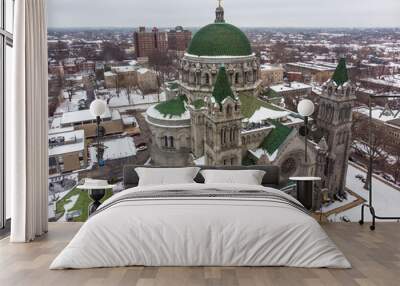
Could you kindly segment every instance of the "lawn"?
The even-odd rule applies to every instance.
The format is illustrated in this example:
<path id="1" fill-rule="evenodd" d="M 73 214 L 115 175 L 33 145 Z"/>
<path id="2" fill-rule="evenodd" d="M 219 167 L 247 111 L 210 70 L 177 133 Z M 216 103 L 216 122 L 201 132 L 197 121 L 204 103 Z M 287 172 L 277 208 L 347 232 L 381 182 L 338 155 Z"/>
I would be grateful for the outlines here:
<path id="1" fill-rule="evenodd" d="M 245 95 L 243 94 L 238 96 L 241 102 L 241 112 L 244 117 L 249 118 L 253 115 L 255 111 L 259 109 L 261 107 L 265 107 L 274 110 L 281 111 L 283 110 L 278 107 L 270 104 L 255 97 L 251 95 Z"/>
<path id="2" fill-rule="evenodd" d="M 75 189 L 68 193 L 63 199 L 59 200 L 56 204 L 56 213 L 57 215 L 62 214 L 63 216 L 64 212 L 64 205 L 67 204 L 72 196 L 79 195 L 79 197 L 75 204 L 69 211 L 79 210 L 81 211 L 81 215 L 80 216 L 73 219 L 74 221 L 79 222 L 84 222 L 87 220 L 88 216 L 88 207 L 91 203 L 93 201 L 89 198 L 88 191 L 86 190 L 80 190 L 75 188 Z M 113 190 L 109 189 L 107 189 L 105 197 L 100 201 L 103 202 L 107 199 L 113 195 L 112 191 Z"/>

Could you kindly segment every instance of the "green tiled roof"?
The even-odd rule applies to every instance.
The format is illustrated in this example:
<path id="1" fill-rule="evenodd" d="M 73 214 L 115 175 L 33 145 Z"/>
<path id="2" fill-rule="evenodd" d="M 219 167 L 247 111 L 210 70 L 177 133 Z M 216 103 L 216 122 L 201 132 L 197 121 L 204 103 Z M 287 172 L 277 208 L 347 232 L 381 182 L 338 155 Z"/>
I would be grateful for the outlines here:
<path id="1" fill-rule="evenodd" d="M 179 84 L 176 82 L 171 82 L 167 83 L 168 87 L 172 90 L 178 89 L 179 88 Z"/>
<path id="2" fill-rule="evenodd" d="M 348 81 L 349 80 L 348 75 L 346 64 L 346 60 L 343 58 L 341 58 L 332 77 L 332 79 L 338 86 L 342 85 Z"/>
<path id="3" fill-rule="evenodd" d="M 173 116 L 180 116 L 186 111 L 185 100 L 186 102 L 186 97 L 181 95 L 180 96 L 158 104 L 155 107 L 160 113 L 164 115 L 164 117 L 168 116 L 172 117 Z"/>
<path id="4" fill-rule="evenodd" d="M 242 56 L 251 55 L 252 51 L 250 43 L 247 37 L 239 28 L 227 23 L 214 23 L 206 26 L 199 30 L 194 36 L 188 49 L 189 54 L 200 56 Z"/>
<path id="5" fill-rule="evenodd" d="M 276 106 L 272 105 L 269 103 L 265 101 L 259 99 L 255 96 L 251 94 L 245 94 L 243 93 L 239 95 L 239 97 L 241 104 L 241 111 L 242 115 L 246 118 L 250 118 L 254 113 L 257 110 L 261 107 L 264 107 L 270 109 L 279 111 L 283 111 L 283 110 Z"/>
<path id="6" fill-rule="evenodd" d="M 199 109 L 205 106 L 205 103 L 203 99 L 197 99 L 199 100 L 195 100 L 193 103 L 194 108 L 195 106 L 195 109 Z"/>
<path id="7" fill-rule="evenodd" d="M 264 149 L 265 150 L 271 155 L 279 148 L 290 134 L 291 133 L 293 129 L 286 126 L 277 121 L 273 120 L 273 122 L 271 119 L 271 123 L 276 126 L 275 127 L 264 139 L 262 143 L 260 144 L 260 148 Z"/>
<path id="8" fill-rule="evenodd" d="M 215 99 L 218 104 L 221 104 L 224 99 L 228 97 L 235 99 L 235 97 L 231 88 L 231 86 L 229 82 L 225 67 L 221 67 L 219 70 L 216 81 L 214 87 L 212 95 Z"/>

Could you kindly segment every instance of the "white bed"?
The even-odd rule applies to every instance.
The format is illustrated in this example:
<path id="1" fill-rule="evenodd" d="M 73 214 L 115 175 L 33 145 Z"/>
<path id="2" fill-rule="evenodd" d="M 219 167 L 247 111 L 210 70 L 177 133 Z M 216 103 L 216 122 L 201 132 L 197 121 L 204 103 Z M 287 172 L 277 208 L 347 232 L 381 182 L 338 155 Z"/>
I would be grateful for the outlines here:
<path id="1" fill-rule="evenodd" d="M 348 261 L 315 220 L 301 209 L 295 199 L 277 190 L 260 186 L 231 184 L 193 184 L 186 184 L 138 187 L 126 190 L 112 197 L 99 207 L 98 212 L 85 223 L 70 243 L 52 263 L 49 269 L 113 267 L 141 265 L 148 266 L 271 266 L 351 268 Z M 172 196 L 162 196 L 169 191 L 177 193 Z M 203 196 L 190 196 L 194 192 L 197 192 Z M 214 195 L 226 192 L 226 196 Z M 236 192 L 242 195 L 228 195 Z M 153 195 L 160 193 L 160 198 Z"/>

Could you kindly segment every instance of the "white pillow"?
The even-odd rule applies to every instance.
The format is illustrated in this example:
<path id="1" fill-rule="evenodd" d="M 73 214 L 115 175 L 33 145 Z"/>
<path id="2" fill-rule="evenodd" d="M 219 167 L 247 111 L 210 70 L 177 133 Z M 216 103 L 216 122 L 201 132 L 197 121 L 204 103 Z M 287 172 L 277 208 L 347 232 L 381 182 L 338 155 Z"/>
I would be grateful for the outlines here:
<path id="1" fill-rule="evenodd" d="M 147 168 L 139 167 L 134 169 L 138 175 L 139 179 L 138 186 L 163 185 L 170 184 L 177 184 L 194 183 L 194 179 L 201 168 L 196 167 L 176 168 Z"/>
<path id="2" fill-rule="evenodd" d="M 257 185 L 262 185 L 262 180 L 266 172 L 259 170 L 217 170 L 211 169 L 209 170 L 203 170 L 200 172 L 204 178 L 206 184 L 215 183 L 231 183 L 238 184 Z"/>

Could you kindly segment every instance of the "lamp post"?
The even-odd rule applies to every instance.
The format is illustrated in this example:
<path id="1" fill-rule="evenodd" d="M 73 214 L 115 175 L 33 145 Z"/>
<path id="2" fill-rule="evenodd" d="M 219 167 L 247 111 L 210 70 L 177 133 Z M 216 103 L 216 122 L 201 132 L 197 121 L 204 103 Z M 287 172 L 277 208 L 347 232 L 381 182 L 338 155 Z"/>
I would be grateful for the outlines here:
<path id="1" fill-rule="evenodd" d="M 96 121 L 97 129 L 96 127 L 97 143 L 97 162 L 99 170 L 98 176 L 100 176 L 100 169 L 102 158 L 102 154 L 103 150 L 100 150 L 100 130 L 101 116 L 105 114 L 107 106 L 105 101 L 99 99 L 95 99 L 90 106 L 90 111 L 92 115 L 96 117 Z M 89 205 L 89 209 L 88 211 L 89 215 L 95 212 L 101 203 L 100 204 L 101 199 L 106 195 L 106 189 L 100 186 L 95 186 L 93 187 L 87 188 L 89 197 L 94 201 Z"/>
<path id="2" fill-rule="evenodd" d="M 91 104 L 90 107 L 90 111 L 92 115 L 96 117 L 96 122 L 97 126 L 96 130 L 97 134 L 97 161 L 99 167 L 100 165 L 101 158 L 100 153 L 100 129 L 101 117 L 106 111 L 106 109 L 107 105 L 105 101 L 99 99 L 95 99 Z"/>
<path id="3" fill-rule="evenodd" d="M 308 130 L 308 117 L 312 115 L 314 113 L 315 107 L 312 101 L 307 99 L 303 99 L 305 100 L 300 101 L 297 107 L 299 114 L 304 117 L 305 139 L 305 162 L 307 162 L 308 161 L 307 156 L 307 150 Z"/>

